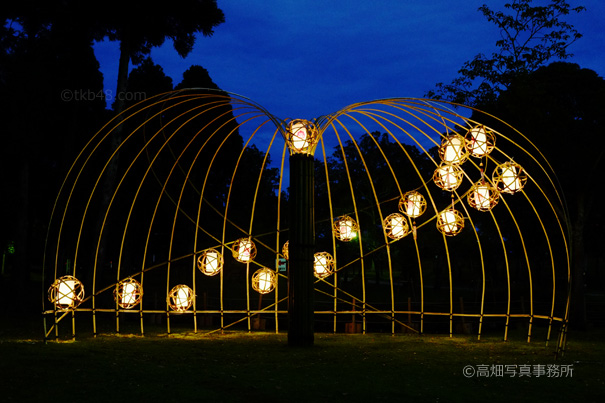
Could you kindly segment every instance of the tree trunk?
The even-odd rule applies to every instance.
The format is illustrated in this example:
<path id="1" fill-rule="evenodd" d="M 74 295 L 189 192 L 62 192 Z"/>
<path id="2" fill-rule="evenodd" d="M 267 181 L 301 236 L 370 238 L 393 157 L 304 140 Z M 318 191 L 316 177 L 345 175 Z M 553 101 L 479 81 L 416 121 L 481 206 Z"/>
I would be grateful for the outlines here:
<path id="1" fill-rule="evenodd" d="M 120 54 L 118 70 L 117 86 L 114 101 L 112 107 L 116 116 L 115 125 L 119 125 L 113 131 L 109 139 L 112 154 L 119 147 L 123 140 L 123 127 L 120 123 L 124 120 L 121 114 L 125 108 L 124 95 L 127 90 L 128 74 L 131 50 L 130 46 L 129 29 L 124 29 L 120 45 Z M 108 236 L 105 236 L 100 232 L 104 217 L 116 186 L 119 163 L 119 152 L 117 152 L 107 167 L 102 184 L 102 196 L 97 226 L 101 239 L 99 245 L 99 249 L 96 259 L 96 265 L 98 270 L 108 264 L 112 259 L 107 244 Z M 105 223 L 104 235 L 108 233 L 111 224 L 109 221 Z M 86 274 L 90 280 L 95 273 L 90 272 Z"/>

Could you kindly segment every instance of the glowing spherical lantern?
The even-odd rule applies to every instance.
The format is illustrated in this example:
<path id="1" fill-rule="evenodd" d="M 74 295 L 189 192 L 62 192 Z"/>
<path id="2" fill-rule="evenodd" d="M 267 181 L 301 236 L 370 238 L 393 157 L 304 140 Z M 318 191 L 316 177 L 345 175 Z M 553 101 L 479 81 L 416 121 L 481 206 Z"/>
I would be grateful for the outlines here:
<path id="1" fill-rule="evenodd" d="M 140 303 L 143 293 L 141 284 L 133 278 L 128 278 L 119 282 L 114 290 L 114 298 L 117 303 L 120 307 L 124 309 L 128 309 L 132 308 Z"/>
<path id="2" fill-rule="evenodd" d="M 308 154 L 312 155 L 318 142 L 318 132 L 315 125 L 311 122 L 301 119 L 297 119 L 289 122 L 287 126 L 285 135 L 287 144 L 291 154 Z"/>
<path id="3" fill-rule="evenodd" d="M 489 154 L 493 149 L 495 145 L 495 137 L 492 131 L 482 125 L 477 126 L 472 128 L 466 133 L 465 140 L 466 147 L 471 156 L 480 158 Z"/>
<path id="4" fill-rule="evenodd" d="M 409 234 L 410 230 L 407 218 L 403 215 L 398 213 L 393 213 L 388 216 L 384 219 L 383 226 L 385 232 L 388 237 L 395 240 L 399 240 Z"/>
<path id="5" fill-rule="evenodd" d="M 442 189 L 448 191 L 452 191 L 458 188 L 462 182 L 464 173 L 462 169 L 458 165 L 442 162 L 436 170 L 434 171 L 433 180 L 436 185 Z"/>
<path id="6" fill-rule="evenodd" d="M 492 180 L 498 190 L 499 191 L 504 193 L 513 194 L 521 190 L 525 186 L 527 179 L 527 174 L 519 164 L 512 162 L 506 162 L 496 167 L 492 175 Z"/>
<path id="7" fill-rule="evenodd" d="M 289 260 L 289 241 L 286 241 L 283 246 L 282 249 L 282 253 L 285 259 L 288 260 Z"/>
<path id="8" fill-rule="evenodd" d="M 217 274 L 221 271 L 223 267 L 224 261 L 223 257 L 221 253 L 214 249 L 205 249 L 198 257 L 197 262 L 197 266 L 200 271 L 204 274 L 208 276 L 213 276 Z"/>
<path id="9" fill-rule="evenodd" d="M 356 237 L 359 230 L 358 224 L 355 220 L 348 216 L 344 215 L 336 219 L 333 224 L 333 232 L 338 240 L 346 242 L 350 241 Z"/>
<path id="10" fill-rule="evenodd" d="M 464 218 L 461 213 L 453 208 L 449 208 L 439 213 L 436 223 L 438 230 L 447 236 L 454 236 L 460 233 L 464 227 Z"/>
<path id="11" fill-rule="evenodd" d="M 427 205 L 425 198 L 419 192 L 415 191 L 409 191 L 404 194 L 399 203 L 399 210 L 403 213 L 412 218 L 416 218 L 420 216 L 425 212 Z"/>
<path id="12" fill-rule="evenodd" d="M 332 256 L 327 252 L 319 252 L 314 254 L 314 273 L 315 277 L 320 278 L 325 278 L 329 276 L 333 273 L 334 269 L 334 260 Z"/>
<path id="13" fill-rule="evenodd" d="M 48 291 L 50 301 L 55 304 L 58 309 L 72 309 L 77 307 L 81 303 L 84 298 L 84 288 L 82 282 L 73 276 L 67 275 L 54 281 Z"/>
<path id="14" fill-rule="evenodd" d="M 468 194 L 467 199 L 468 203 L 471 207 L 476 209 L 480 211 L 489 211 L 498 203 L 500 195 L 496 188 L 484 181 L 482 180 L 473 185 Z"/>
<path id="15" fill-rule="evenodd" d="M 240 262 L 244 263 L 248 263 L 253 260 L 256 256 L 257 252 L 256 247 L 253 241 L 249 238 L 240 238 L 234 242 L 232 252 L 235 259 Z"/>
<path id="16" fill-rule="evenodd" d="M 447 163 L 454 164 L 460 164 L 464 162 L 468 158 L 469 154 L 468 150 L 465 146 L 465 140 L 462 136 L 457 134 L 453 134 L 444 138 L 438 150 L 441 160 Z"/>
<path id="17" fill-rule="evenodd" d="M 190 308 L 193 303 L 194 294 L 192 289 L 186 285 L 181 284 L 173 287 L 169 293 L 168 297 L 170 308 L 178 312 L 183 312 Z"/>
<path id="18" fill-rule="evenodd" d="M 252 277 L 252 288 L 261 294 L 266 294 L 271 292 L 275 289 L 277 281 L 277 277 L 275 271 L 268 268 L 261 268 L 254 273 Z"/>

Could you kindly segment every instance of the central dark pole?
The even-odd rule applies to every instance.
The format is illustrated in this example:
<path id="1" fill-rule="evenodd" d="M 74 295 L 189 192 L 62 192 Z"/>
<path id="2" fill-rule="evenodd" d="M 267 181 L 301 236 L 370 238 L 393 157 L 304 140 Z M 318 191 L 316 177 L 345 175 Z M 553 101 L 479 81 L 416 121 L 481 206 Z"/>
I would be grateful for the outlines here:
<path id="1" fill-rule="evenodd" d="M 288 345 L 293 346 L 312 346 L 314 342 L 314 306 L 313 302 L 314 286 L 314 279 L 313 270 L 315 245 L 314 208 L 314 156 L 305 154 L 292 154 L 290 158 L 290 209 L 288 287 L 289 295 L 288 302 Z"/>

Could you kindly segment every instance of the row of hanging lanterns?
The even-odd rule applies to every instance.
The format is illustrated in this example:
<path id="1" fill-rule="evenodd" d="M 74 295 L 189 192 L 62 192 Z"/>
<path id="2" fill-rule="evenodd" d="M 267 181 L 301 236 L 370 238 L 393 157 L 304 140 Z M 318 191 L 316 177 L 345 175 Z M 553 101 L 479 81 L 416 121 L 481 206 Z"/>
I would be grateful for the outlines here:
<path id="1" fill-rule="evenodd" d="M 438 152 L 441 162 L 434 172 L 432 180 L 437 186 L 446 191 L 453 192 L 460 186 L 464 177 L 464 172 L 460 165 L 466 161 L 469 157 L 482 158 L 487 156 L 495 147 L 495 133 L 481 124 L 470 129 L 464 137 L 459 134 L 453 134 L 444 138 L 439 148 Z M 527 180 L 527 175 L 521 166 L 513 161 L 509 161 L 496 166 L 492 174 L 491 183 L 484 178 L 483 167 L 481 163 L 481 179 L 473 185 L 467 195 L 467 203 L 473 208 L 479 211 L 489 211 L 498 203 L 501 193 L 514 194 L 523 188 Z M 402 196 L 399 203 L 399 209 L 405 216 L 397 213 L 387 216 L 383 223 L 383 227 L 387 236 L 392 239 L 397 240 L 406 236 L 411 230 L 405 215 L 413 220 L 425 212 L 427 205 L 425 198 L 418 191 L 409 191 Z M 447 236 L 454 236 L 460 233 L 464 226 L 464 215 L 455 208 L 452 194 L 452 206 L 438 213 L 436 223 L 437 229 Z M 412 222 L 412 231 L 415 235 L 416 226 Z"/>
<path id="2" fill-rule="evenodd" d="M 50 302 L 56 305 L 58 310 L 75 309 L 84 299 L 84 287 L 82 282 L 75 277 L 70 275 L 66 275 L 55 280 L 48 290 L 48 294 Z M 128 278 L 119 282 L 114 289 L 114 298 L 116 302 L 121 308 L 126 309 L 132 308 L 140 303 L 143 293 L 141 284 L 133 278 Z"/>

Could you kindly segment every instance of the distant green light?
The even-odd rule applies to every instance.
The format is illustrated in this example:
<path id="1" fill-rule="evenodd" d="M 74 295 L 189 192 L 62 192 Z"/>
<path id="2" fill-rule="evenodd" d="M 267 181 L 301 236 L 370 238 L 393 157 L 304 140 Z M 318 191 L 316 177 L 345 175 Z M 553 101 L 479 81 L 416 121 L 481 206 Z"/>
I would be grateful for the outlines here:
<path id="1" fill-rule="evenodd" d="M 14 242 L 12 241 L 10 241 L 7 247 L 7 250 L 8 254 L 13 254 L 15 253 L 15 249 Z"/>

